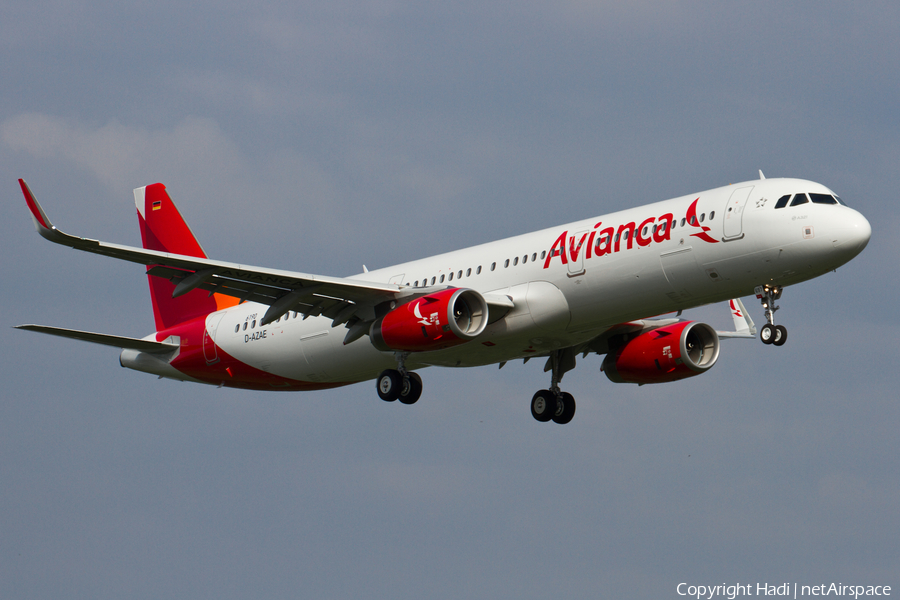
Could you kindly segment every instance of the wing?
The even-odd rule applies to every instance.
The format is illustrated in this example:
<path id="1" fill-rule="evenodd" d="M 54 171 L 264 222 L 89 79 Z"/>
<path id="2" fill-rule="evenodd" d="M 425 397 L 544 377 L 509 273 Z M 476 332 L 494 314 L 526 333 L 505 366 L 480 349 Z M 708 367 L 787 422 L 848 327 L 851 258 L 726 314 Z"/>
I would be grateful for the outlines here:
<path id="1" fill-rule="evenodd" d="M 332 319 L 333 328 L 344 323 L 350 329 L 344 342 L 349 343 L 368 333 L 367 325 L 391 309 L 393 303 L 434 292 L 436 288 L 414 288 L 396 284 L 372 282 L 270 269 L 108 243 L 66 234 L 53 225 L 25 182 L 20 178 L 20 184 L 38 233 L 47 240 L 76 249 L 145 265 L 149 275 L 165 278 L 175 284 L 174 297 L 199 289 L 269 306 L 261 324 L 268 324 L 290 311 L 301 313 L 306 317 L 323 315 Z M 491 320 L 502 317 L 511 307 L 511 301 L 504 297 L 486 298 L 492 313 Z"/>

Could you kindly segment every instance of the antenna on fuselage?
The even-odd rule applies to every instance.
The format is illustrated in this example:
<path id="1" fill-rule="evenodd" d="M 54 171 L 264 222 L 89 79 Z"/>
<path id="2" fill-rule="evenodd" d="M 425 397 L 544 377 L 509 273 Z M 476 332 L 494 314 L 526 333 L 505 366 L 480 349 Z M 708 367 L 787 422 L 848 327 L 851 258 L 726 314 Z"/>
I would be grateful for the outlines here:
<path id="1" fill-rule="evenodd" d="M 766 178 L 761 169 L 759 169 L 759 172 L 760 180 L 765 180 Z"/>

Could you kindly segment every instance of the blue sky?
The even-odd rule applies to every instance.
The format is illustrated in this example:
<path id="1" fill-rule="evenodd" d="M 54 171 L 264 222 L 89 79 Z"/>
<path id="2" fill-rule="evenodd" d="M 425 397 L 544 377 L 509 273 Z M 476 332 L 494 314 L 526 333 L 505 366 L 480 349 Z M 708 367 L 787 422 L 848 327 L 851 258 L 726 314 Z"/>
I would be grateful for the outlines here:
<path id="1" fill-rule="evenodd" d="M 14 598 L 547 598 L 674 598 L 677 583 L 796 581 L 900 585 L 897 371 L 895 364 L 898 223 L 900 8 L 893 2 L 746 3 L 458 2 L 451 6 L 397 2 L 95 3 L 8 1 L 0 11 L 0 179 L 3 201 L 2 376 L 0 414 L 0 596 Z M 145 278 L 138 267 L 51 246 L 35 235 L 15 180 L 23 176 L 61 230 L 106 241 L 139 244 L 131 188 L 162 180 L 205 248 L 214 258 L 313 273 L 344 275 L 620 209 L 757 177 L 757 172 L 821 181 L 869 218 L 874 236 L 864 253 L 837 272 L 786 290 L 777 317 L 791 332 L 782 349 L 744 341 L 725 342 L 719 364 L 703 377 L 665 386 L 614 385 L 599 371 L 600 357 L 587 357 L 562 383 L 580 401 L 574 422 L 564 427 L 538 425 L 527 412 L 528 399 L 549 380 L 535 362 L 469 370 L 424 370 L 425 394 L 414 408 L 384 404 L 370 383 L 325 392 L 285 395 L 232 391 L 164 381 L 119 368 L 115 350 L 11 330 L 31 322 L 137 336 L 153 327 Z M 722 329 L 730 322 L 724 304 L 694 312 Z M 762 323 L 762 308 L 750 297 L 746 308 Z"/>

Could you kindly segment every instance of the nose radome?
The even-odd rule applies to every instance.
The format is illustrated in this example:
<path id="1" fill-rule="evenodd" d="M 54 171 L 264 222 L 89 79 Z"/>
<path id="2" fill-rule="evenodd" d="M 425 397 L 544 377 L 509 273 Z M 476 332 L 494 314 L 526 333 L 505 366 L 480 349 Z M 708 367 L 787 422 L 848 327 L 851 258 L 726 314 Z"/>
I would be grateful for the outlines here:
<path id="1" fill-rule="evenodd" d="M 849 214 L 845 214 L 841 215 L 841 219 L 840 226 L 836 228 L 834 240 L 833 244 L 836 249 L 851 252 L 853 256 L 859 254 L 867 245 L 871 237 L 871 226 L 867 219 L 860 213 L 854 210 L 850 209 Z"/>

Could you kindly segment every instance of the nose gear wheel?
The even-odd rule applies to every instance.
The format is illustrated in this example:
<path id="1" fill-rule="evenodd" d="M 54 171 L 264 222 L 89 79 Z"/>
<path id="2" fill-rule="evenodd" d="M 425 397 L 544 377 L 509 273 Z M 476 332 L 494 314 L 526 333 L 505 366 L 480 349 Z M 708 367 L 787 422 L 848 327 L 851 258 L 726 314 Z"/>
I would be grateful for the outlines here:
<path id="1" fill-rule="evenodd" d="M 761 341 L 765 344 L 779 346 L 783 345 L 787 339 L 787 329 L 781 325 L 775 325 L 774 320 L 774 314 L 780 307 L 774 304 L 782 295 L 783 287 L 771 284 L 756 287 L 755 292 L 765 310 L 765 315 L 767 322 L 760 330 L 759 336 Z"/>

